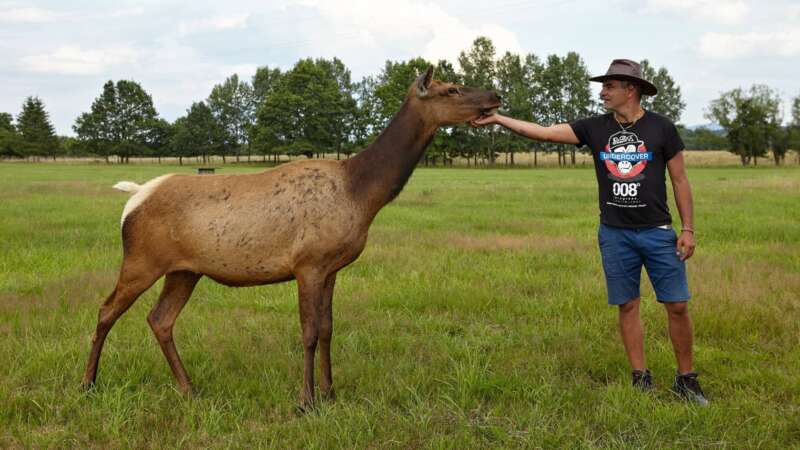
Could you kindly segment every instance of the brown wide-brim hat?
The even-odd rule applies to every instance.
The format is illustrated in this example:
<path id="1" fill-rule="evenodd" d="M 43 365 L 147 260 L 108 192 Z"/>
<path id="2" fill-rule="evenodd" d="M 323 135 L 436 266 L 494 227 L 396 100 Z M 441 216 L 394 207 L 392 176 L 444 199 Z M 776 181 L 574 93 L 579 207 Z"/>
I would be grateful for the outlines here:
<path id="1" fill-rule="evenodd" d="M 652 96 L 657 94 L 658 90 L 653 84 L 643 78 L 640 64 L 635 61 L 624 59 L 614 59 L 605 75 L 598 76 L 590 78 L 590 81 L 602 82 L 610 79 L 617 80 L 621 80 L 634 82 L 638 84 L 642 87 L 642 94 Z"/>

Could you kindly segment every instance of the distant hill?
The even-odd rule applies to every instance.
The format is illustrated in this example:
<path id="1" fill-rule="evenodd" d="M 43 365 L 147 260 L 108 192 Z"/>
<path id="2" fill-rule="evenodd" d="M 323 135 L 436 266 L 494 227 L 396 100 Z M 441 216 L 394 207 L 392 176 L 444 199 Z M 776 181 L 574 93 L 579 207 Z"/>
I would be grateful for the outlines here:
<path id="1" fill-rule="evenodd" d="M 718 134 L 724 134 L 724 130 L 719 124 L 713 123 L 704 123 L 706 124 L 689 125 L 685 127 L 693 131 L 700 129 L 706 129 L 710 131 L 714 132 Z"/>
<path id="2" fill-rule="evenodd" d="M 683 127 L 678 130 L 687 149 L 698 150 L 723 150 L 729 147 L 726 137 L 725 131 L 717 124 L 711 123 L 707 124 Z"/>

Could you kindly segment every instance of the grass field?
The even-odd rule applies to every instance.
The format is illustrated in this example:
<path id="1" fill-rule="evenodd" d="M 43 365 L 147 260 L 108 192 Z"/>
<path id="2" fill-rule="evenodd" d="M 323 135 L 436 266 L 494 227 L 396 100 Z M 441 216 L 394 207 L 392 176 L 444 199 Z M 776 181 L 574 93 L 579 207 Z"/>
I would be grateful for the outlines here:
<path id="1" fill-rule="evenodd" d="M 381 212 L 372 228 L 367 248 L 359 260 L 339 274 L 334 304 L 333 370 L 338 399 L 302 416 L 294 412 L 303 371 L 295 283 L 244 289 L 227 288 L 203 278 L 176 326 L 175 339 L 198 395 L 183 399 L 145 318 L 158 293 L 159 285 L 146 292 L 110 332 L 101 361 L 97 389 L 86 394 L 78 390 L 100 304 L 114 286 L 121 255 L 119 217 L 127 196 L 109 189 L 119 179 L 143 181 L 168 171 L 191 171 L 191 167 L 30 164 L 0 164 L 0 391 L 0 447 L 111 448 L 233 447 L 298 448 L 634 448 L 781 448 L 800 445 L 800 168 L 691 168 L 689 173 L 695 196 L 698 249 L 689 266 L 696 337 L 696 365 L 712 406 L 703 410 L 677 401 L 667 390 L 675 368 L 663 310 L 645 281 L 642 302 L 649 363 L 660 389 L 653 395 L 643 395 L 629 388 L 629 372 L 616 327 L 616 310 L 607 306 L 597 243 L 597 213 L 594 174 L 590 169 L 497 170 L 419 169 L 398 199 Z M 223 173 L 256 169 L 225 167 Z"/>

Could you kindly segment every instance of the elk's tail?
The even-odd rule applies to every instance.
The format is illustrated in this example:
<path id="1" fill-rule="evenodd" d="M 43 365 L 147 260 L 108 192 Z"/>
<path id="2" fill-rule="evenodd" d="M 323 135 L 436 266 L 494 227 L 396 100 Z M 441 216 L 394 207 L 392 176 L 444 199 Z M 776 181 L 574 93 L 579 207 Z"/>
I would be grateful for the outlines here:
<path id="1" fill-rule="evenodd" d="M 142 187 L 142 186 L 136 183 L 128 181 L 121 181 L 113 186 L 113 188 L 120 191 L 127 192 L 134 194 L 138 192 Z"/>

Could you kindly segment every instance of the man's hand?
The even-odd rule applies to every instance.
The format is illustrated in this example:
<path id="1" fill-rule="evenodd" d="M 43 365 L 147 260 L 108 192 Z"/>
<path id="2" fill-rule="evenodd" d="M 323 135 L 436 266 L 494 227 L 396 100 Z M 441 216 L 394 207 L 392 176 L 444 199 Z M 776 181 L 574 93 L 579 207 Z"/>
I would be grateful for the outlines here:
<path id="1" fill-rule="evenodd" d="M 499 114 L 494 114 L 480 117 L 471 121 L 470 120 L 470 125 L 474 128 L 479 128 L 488 125 L 496 124 L 500 123 L 500 119 Z"/>
<path id="2" fill-rule="evenodd" d="M 693 232 L 687 231 L 683 231 L 680 235 L 677 240 L 677 252 L 683 262 L 688 259 L 693 255 L 696 246 Z"/>

